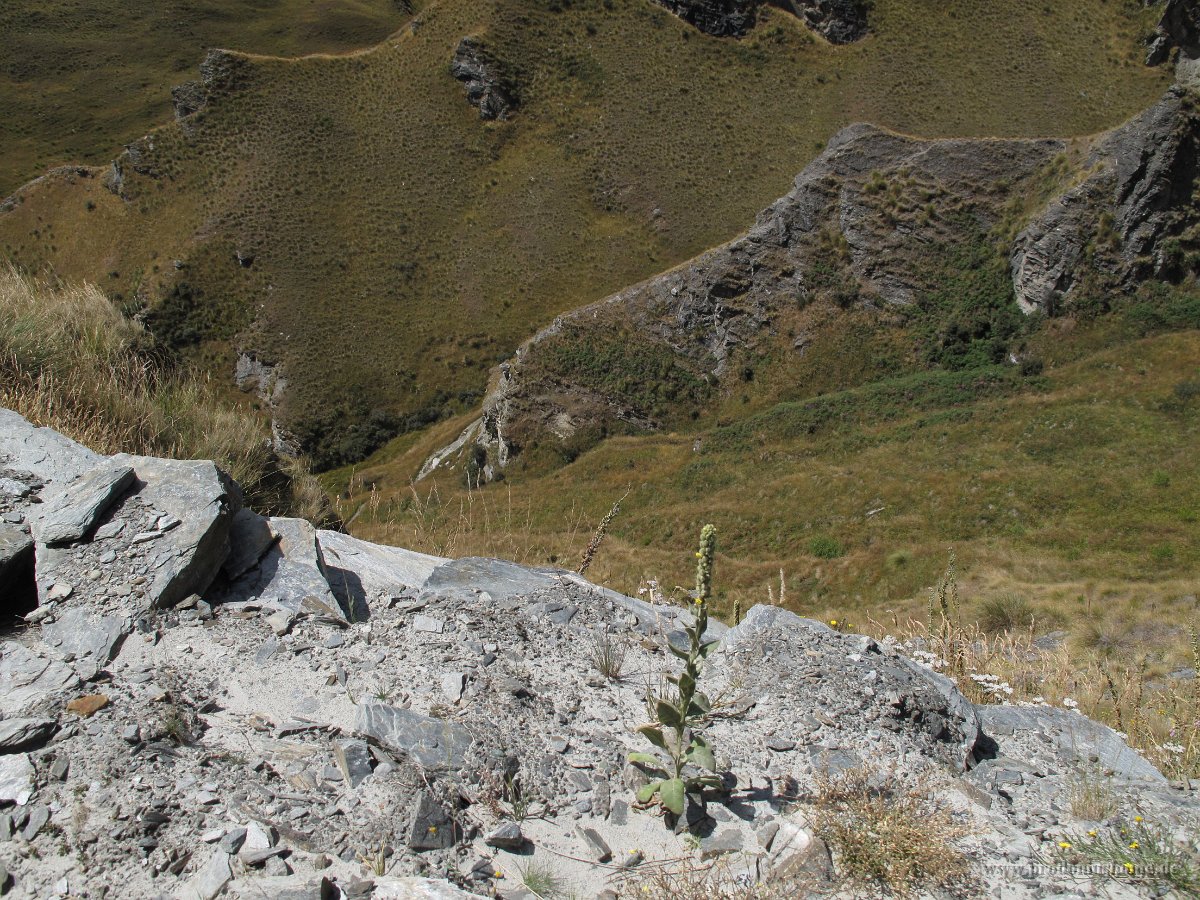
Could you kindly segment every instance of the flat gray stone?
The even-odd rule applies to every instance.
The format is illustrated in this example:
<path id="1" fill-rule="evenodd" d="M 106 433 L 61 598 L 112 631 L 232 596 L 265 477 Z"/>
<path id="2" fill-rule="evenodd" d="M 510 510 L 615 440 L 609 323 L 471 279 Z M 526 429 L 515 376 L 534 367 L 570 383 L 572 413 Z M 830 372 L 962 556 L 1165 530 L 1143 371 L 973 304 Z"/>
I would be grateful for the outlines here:
<path id="1" fill-rule="evenodd" d="M 456 703 L 461 699 L 465 684 L 465 675 L 461 672 L 454 672 L 443 675 L 441 682 L 441 690 L 444 697 L 451 703 Z"/>
<path id="2" fill-rule="evenodd" d="M 455 845 L 454 824 L 444 810 L 429 792 L 423 790 L 419 795 L 410 820 L 408 839 L 408 848 L 419 851 L 447 849 Z"/>
<path id="3" fill-rule="evenodd" d="M 485 837 L 485 843 L 489 846 L 510 850 L 517 850 L 523 846 L 525 839 L 519 823 L 511 820 L 505 820 L 492 829 Z"/>
<path id="4" fill-rule="evenodd" d="M 612 860 L 612 849 L 596 829 L 589 827 L 578 827 L 577 832 L 587 846 L 589 854 L 598 862 L 606 863 Z"/>
<path id="5" fill-rule="evenodd" d="M 1022 732 L 1030 732 L 1051 738 L 1061 761 L 1068 766 L 1086 765 L 1092 757 L 1096 757 L 1101 768 L 1123 778 L 1145 780 L 1165 785 L 1168 781 L 1156 768 L 1128 746 L 1115 731 L 1074 711 L 1052 707 L 1021 707 L 998 705 L 982 705 L 977 708 L 984 733 L 997 740 L 1003 753 L 1004 738 Z"/>
<path id="6" fill-rule="evenodd" d="M 308 521 L 286 518 L 272 518 L 267 521 L 277 539 L 274 545 L 269 547 L 256 566 L 234 581 L 224 599 L 228 601 L 256 600 L 264 605 L 294 613 L 301 611 L 306 600 L 313 601 L 336 616 L 341 617 L 340 608 L 324 574 L 324 564 L 316 538 L 316 529 Z"/>
<path id="7" fill-rule="evenodd" d="M 242 508 L 233 515 L 230 528 L 230 552 L 222 567 L 222 571 L 229 580 L 235 580 L 257 565 L 277 538 L 266 518 L 247 508 Z"/>
<path id="8" fill-rule="evenodd" d="M 79 477 L 102 461 L 103 457 L 80 444 L 48 428 L 35 427 L 17 413 L 6 409 L 0 409 L 0 460 L 7 468 L 32 475 L 48 484 L 65 483 Z"/>
<path id="9" fill-rule="evenodd" d="M 472 742 L 471 734 L 460 726 L 443 720 L 422 715 L 411 710 L 398 708 L 375 702 L 367 701 L 359 704 L 356 713 L 354 727 L 357 732 L 382 743 L 386 747 L 405 753 L 427 770 L 458 769 L 463 765 L 466 753 Z"/>
<path id="10" fill-rule="evenodd" d="M 353 739 L 334 741 L 333 750 L 335 761 L 345 780 L 352 787 L 356 787 L 367 777 L 372 773 L 370 752 L 365 741 Z"/>
<path id="11" fill-rule="evenodd" d="M 57 701 L 65 694 L 79 686 L 79 679 L 72 668 L 59 661 L 53 660 L 21 644 L 14 642 L 0 643 L 0 713 L 8 717 L 19 717 L 40 706 Z"/>
<path id="12" fill-rule="evenodd" d="M 232 879 L 232 872 L 228 855 L 220 849 L 214 851 L 205 865 L 187 884 L 181 896 L 187 900 L 215 900 L 222 892 Z"/>
<path id="13" fill-rule="evenodd" d="M 0 753 L 4 754 L 35 749 L 45 744 L 54 733 L 57 727 L 56 720 L 44 718 L 16 718 L 0 720 Z"/>
<path id="14" fill-rule="evenodd" d="M 84 677 L 90 677 L 110 661 L 119 642 L 132 626 L 127 620 L 111 616 L 95 617 L 88 614 L 84 608 L 76 607 L 61 611 L 55 622 L 42 625 L 42 640 L 66 661 L 76 663 L 75 668 Z"/>
<path id="15" fill-rule="evenodd" d="M 73 543 L 82 540 L 92 529 L 103 514 L 135 481 L 134 469 L 125 463 L 105 462 L 73 481 L 52 486 L 43 495 L 43 502 L 31 524 L 35 541 L 49 545 Z"/>
<path id="16" fill-rule="evenodd" d="M 13 802 L 19 805 L 25 805 L 33 794 L 35 770 L 27 754 L 19 753 L 0 757 L 0 802 Z"/>
<path id="17" fill-rule="evenodd" d="M 50 811 L 44 804 L 36 804 L 30 808 L 26 822 L 21 833 L 23 838 L 27 841 L 32 841 L 42 829 L 50 821 Z"/>

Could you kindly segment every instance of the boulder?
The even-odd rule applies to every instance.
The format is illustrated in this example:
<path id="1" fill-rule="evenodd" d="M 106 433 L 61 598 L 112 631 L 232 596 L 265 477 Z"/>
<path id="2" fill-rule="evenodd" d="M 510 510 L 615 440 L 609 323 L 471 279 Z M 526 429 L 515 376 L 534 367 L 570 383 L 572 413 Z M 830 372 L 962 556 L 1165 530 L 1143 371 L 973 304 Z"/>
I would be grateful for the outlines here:
<path id="1" fill-rule="evenodd" d="M 14 718 L 0 720 L 0 754 L 4 754 L 37 749 L 47 742 L 57 729 L 56 720 L 45 718 Z"/>
<path id="2" fill-rule="evenodd" d="M 395 597 L 402 589 L 419 590 L 435 570 L 449 560 L 400 548 L 370 543 L 339 532 L 323 530 L 317 532 L 317 540 L 330 587 L 352 621 L 361 621 L 369 616 L 371 599 Z"/>
<path id="3" fill-rule="evenodd" d="M 0 463 L 18 472 L 32 475 L 44 483 L 55 484 L 68 482 L 79 477 L 99 464 L 103 458 L 89 449 L 51 429 L 35 427 L 16 412 L 0 408 Z"/>
<path id="4" fill-rule="evenodd" d="M 228 580 L 235 580 L 257 565 L 278 537 L 266 518 L 247 508 L 241 508 L 233 516 L 230 527 L 230 552 L 222 566 L 222 572 Z"/>
<path id="5" fill-rule="evenodd" d="M 181 524 L 165 533 L 160 540 L 170 547 L 171 558 L 157 569 L 146 596 L 151 606 L 172 607 L 191 594 L 203 592 L 211 583 L 229 552 L 229 532 L 232 515 L 242 504 L 240 489 L 210 461 L 181 461 L 119 455 L 113 457 L 113 463 L 126 463 L 132 466 L 141 485 L 138 494 L 143 502 L 180 520 Z"/>
<path id="6" fill-rule="evenodd" d="M 323 609 L 334 615 L 338 615 L 339 606 L 325 575 L 325 565 L 314 526 L 301 519 L 271 517 L 267 522 L 276 540 L 254 567 L 232 583 L 221 599 L 228 601 L 255 600 L 267 606 L 291 613 L 301 612 L 308 600 L 308 612 Z"/>
<path id="7" fill-rule="evenodd" d="M 84 608 L 74 607 L 62 611 L 53 622 L 42 624 L 42 641 L 61 659 L 70 663 L 83 680 L 89 680 L 111 660 L 121 639 L 131 630 L 131 623 L 123 618 L 112 616 L 92 616 Z"/>
<path id="8" fill-rule="evenodd" d="M 82 540 L 96 525 L 100 517 L 135 481 L 134 469 L 128 465 L 104 462 L 69 483 L 58 483 L 45 492 L 32 525 L 34 540 L 47 545 L 68 544 Z"/>
<path id="9" fill-rule="evenodd" d="M 411 710 L 398 708 L 376 702 L 364 701 L 358 705 L 354 722 L 354 731 L 379 742 L 387 748 L 404 753 L 424 768 L 431 770 L 452 770 L 460 768 L 472 743 L 472 736 L 464 727 L 444 720 L 422 715 Z"/>

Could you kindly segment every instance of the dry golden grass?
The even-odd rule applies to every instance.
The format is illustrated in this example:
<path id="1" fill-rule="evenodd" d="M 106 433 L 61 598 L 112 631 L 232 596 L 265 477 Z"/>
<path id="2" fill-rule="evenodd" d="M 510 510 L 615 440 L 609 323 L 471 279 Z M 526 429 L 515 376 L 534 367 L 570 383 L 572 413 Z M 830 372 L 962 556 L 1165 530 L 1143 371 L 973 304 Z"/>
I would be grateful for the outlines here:
<path id="1" fill-rule="evenodd" d="M 252 412 L 223 403 L 206 379 L 168 364 L 140 324 L 123 316 L 97 287 L 27 278 L 11 267 L 0 269 L 0 403 L 39 425 L 55 429 L 103 454 L 124 453 L 214 460 L 242 486 L 250 502 L 266 510 L 304 514 L 318 521 L 328 518 L 329 506 L 322 489 L 300 461 L 281 461 L 272 453 L 267 425 Z"/>
<path id="2" fill-rule="evenodd" d="M 892 776 L 857 768 L 820 782 L 810 805 L 815 832 L 830 845 L 839 877 L 857 888 L 885 889 L 893 896 L 908 897 L 927 887 L 962 887 L 970 872 L 969 863 L 958 843 L 970 833 L 948 808 L 937 802 L 926 784 L 904 787 L 895 784 Z"/>

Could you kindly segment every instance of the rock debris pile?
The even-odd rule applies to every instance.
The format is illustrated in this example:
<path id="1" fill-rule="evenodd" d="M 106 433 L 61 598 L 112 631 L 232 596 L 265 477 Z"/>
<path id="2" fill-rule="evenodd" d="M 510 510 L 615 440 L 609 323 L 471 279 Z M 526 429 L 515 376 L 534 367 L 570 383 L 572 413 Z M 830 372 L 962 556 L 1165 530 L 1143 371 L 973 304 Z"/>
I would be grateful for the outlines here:
<path id="1" fill-rule="evenodd" d="M 704 676 L 716 702 L 708 731 L 727 788 L 692 804 L 675 828 L 632 802 L 646 774 L 626 756 L 645 747 L 632 729 L 646 720 L 646 688 L 673 671 L 688 612 L 631 599 L 566 572 L 485 559 L 449 560 L 365 542 L 293 519 L 264 518 L 241 506 L 239 488 L 210 462 L 102 456 L 0 409 L 0 596 L 13 623 L 0 651 L 0 884 L 11 896 L 111 898 L 393 898 L 528 897 L 531 865 L 580 897 L 632 896 L 640 874 L 664 863 L 723 859 L 733 879 L 777 885 L 786 897 L 832 886 L 831 851 L 809 825 L 805 802 L 822 778 L 862 767 L 901 784 L 924 782 L 971 827 L 964 849 L 975 863 L 1019 865 L 1037 858 L 1075 820 L 1070 799 L 1072 773 L 1092 763 L 1118 784 L 1121 801 L 1163 821 L 1184 823 L 1196 804 L 1104 727 L 1066 710 L 973 706 L 950 681 L 868 637 L 842 634 L 775 607 L 755 606 L 737 628 L 711 627 L 720 644 Z M 1063 888 L 1053 876 L 1013 877 L 1003 896 L 1045 896 Z M 602 674 L 595 658 L 603 651 L 620 662 Z"/>

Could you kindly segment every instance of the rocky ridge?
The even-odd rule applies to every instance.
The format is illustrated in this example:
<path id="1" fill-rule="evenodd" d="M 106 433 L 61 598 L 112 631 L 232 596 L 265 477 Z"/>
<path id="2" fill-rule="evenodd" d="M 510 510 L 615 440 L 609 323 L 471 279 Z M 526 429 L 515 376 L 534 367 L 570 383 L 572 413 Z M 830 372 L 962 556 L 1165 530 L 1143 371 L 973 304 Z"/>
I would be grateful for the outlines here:
<path id="1" fill-rule="evenodd" d="M 719 385 L 735 356 L 777 343 L 799 313 L 815 302 L 903 313 L 940 285 L 947 270 L 961 266 L 953 254 L 975 248 L 1007 256 L 1015 302 L 1023 312 L 1060 313 L 1087 290 L 1119 295 L 1147 278 L 1180 278 L 1193 263 L 1197 246 L 1197 210 L 1192 200 L 1200 167 L 1200 124 L 1193 92 L 1176 85 L 1153 107 L 1113 131 L 1084 140 L 917 139 L 863 123 L 847 127 L 831 139 L 823 153 L 797 176 L 793 190 L 762 212 L 748 233 L 661 275 L 562 316 L 522 345 L 512 359 L 498 368 L 478 419 L 452 445 L 431 456 L 422 473 L 486 456 L 480 475 L 493 479 L 525 446 L 540 441 L 564 444 L 582 433 L 658 429 L 663 419 L 633 393 L 582 377 L 578 365 L 560 363 L 566 348 L 600 340 L 604 334 L 636 335 L 643 355 L 660 354 L 682 380 Z M 807 342 L 797 338 L 793 351 L 803 355 Z"/>
<path id="2" fill-rule="evenodd" d="M 624 596 L 566 572 L 485 559 L 449 560 L 369 543 L 295 519 L 264 518 L 241 506 L 239 488 L 210 463 L 100 455 L 0 409 L 0 590 L 8 615 L 23 617 L 0 646 L 0 890 L 20 897 L 165 897 L 386 898 L 527 897 L 521 878 L 532 860 L 549 867 L 581 896 L 633 896 L 642 874 L 666 865 L 723 858 L 741 883 L 761 881 L 788 897 L 833 887 L 830 850 L 813 831 L 806 804 L 819 778 L 865 766 L 890 785 L 924 785 L 972 831 L 964 846 L 974 865 L 1005 866 L 1011 878 L 963 884 L 963 895 L 1021 897 L 1104 890 L 1109 897 L 1137 896 L 1136 887 L 1029 870 L 1068 829 L 1088 827 L 1072 814 L 1072 779 L 1089 766 L 1109 779 L 1124 809 L 1181 828 L 1193 824 L 1194 792 L 1170 784 L 1110 730 L 1068 709 L 972 705 L 952 683 L 889 643 L 836 631 L 772 606 L 756 606 L 736 628 L 709 627 L 718 644 L 704 676 L 718 704 L 707 729 L 726 788 L 690 805 L 684 837 L 631 802 L 646 774 L 625 758 L 640 747 L 631 729 L 645 719 L 645 684 L 672 671 L 688 612 Z M 591 656 L 602 641 L 623 653 L 622 678 L 601 675 Z"/>
<path id="3" fill-rule="evenodd" d="M 863 0 L 765 0 L 769 4 L 793 14 L 832 43 L 839 44 L 850 43 L 863 37 L 867 30 L 868 3 Z M 751 30 L 756 23 L 758 10 L 764 0 L 656 0 L 659 4 L 703 32 L 711 35 L 741 37 Z"/>

